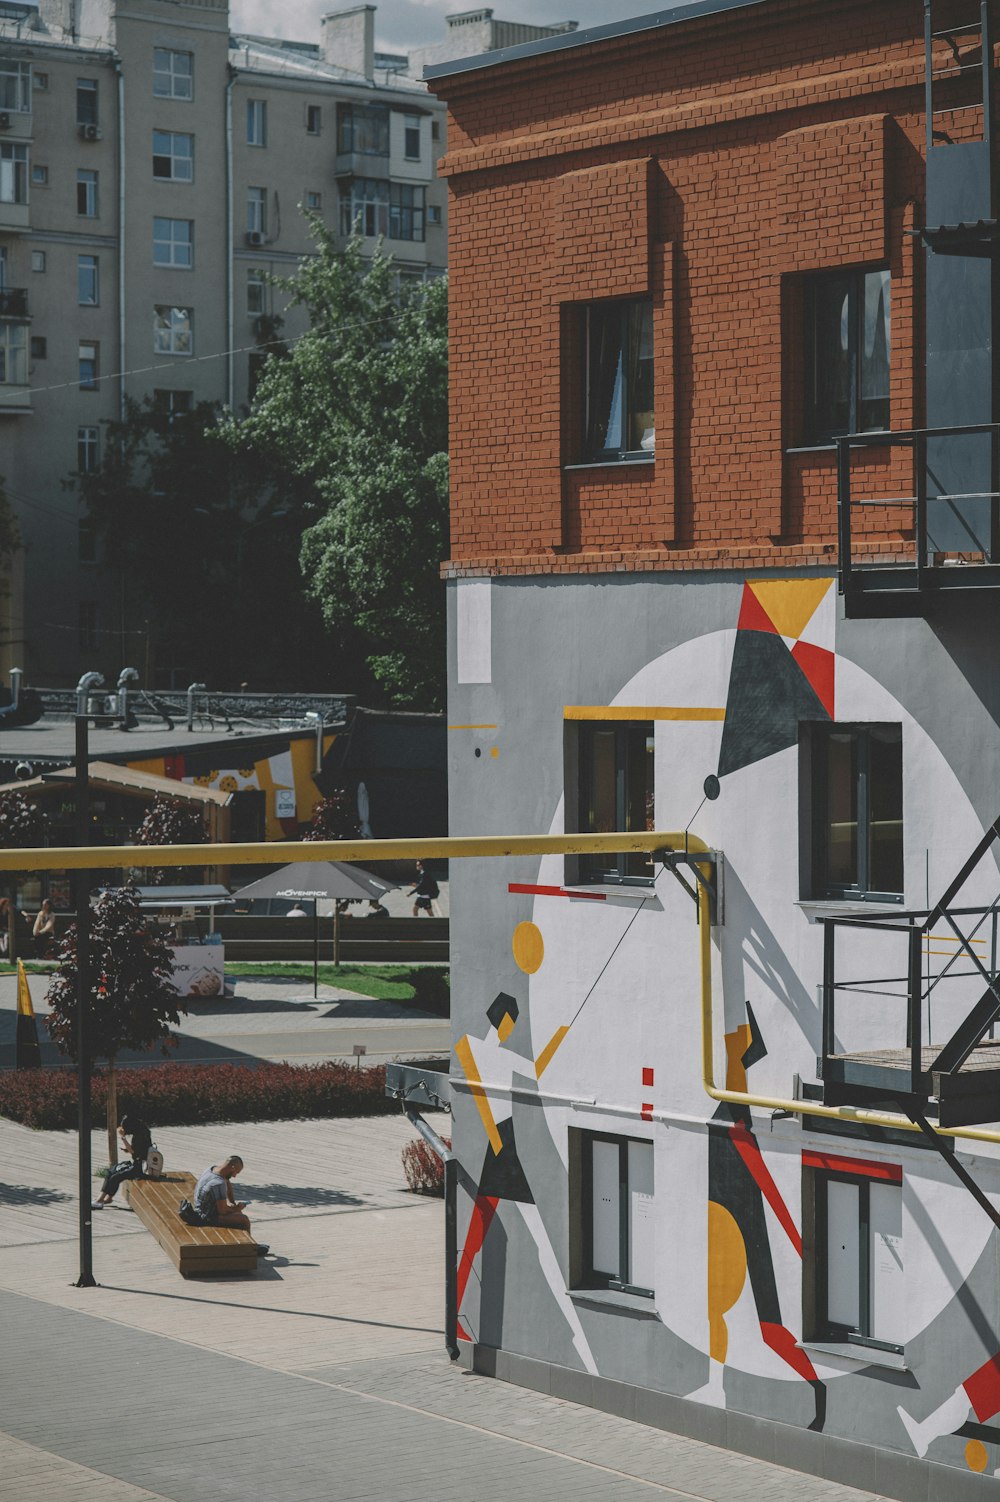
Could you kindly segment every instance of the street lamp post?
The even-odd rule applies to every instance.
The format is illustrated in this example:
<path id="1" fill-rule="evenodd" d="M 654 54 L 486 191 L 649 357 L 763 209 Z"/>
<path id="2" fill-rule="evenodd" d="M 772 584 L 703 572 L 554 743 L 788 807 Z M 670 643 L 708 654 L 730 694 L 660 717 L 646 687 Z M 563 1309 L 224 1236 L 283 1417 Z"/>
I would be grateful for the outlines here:
<path id="1" fill-rule="evenodd" d="M 76 1287 L 96 1287 L 92 1268 L 91 1097 L 89 959 L 90 914 L 90 872 L 80 869 L 75 878 L 77 987 L 78 1119 L 78 1167 L 80 1273 Z M 84 703 L 84 712 L 75 715 L 75 817 L 77 846 L 84 847 L 89 843 L 89 720 Z"/>

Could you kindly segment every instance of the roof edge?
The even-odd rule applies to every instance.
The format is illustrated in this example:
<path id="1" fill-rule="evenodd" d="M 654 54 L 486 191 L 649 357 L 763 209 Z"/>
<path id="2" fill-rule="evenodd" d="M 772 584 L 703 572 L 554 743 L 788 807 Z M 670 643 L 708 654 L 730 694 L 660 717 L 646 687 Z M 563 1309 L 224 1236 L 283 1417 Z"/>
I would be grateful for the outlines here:
<path id="1" fill-rule="evenodd" d="M 537 40 L 443 63 L 425 66 L 422 76 L 426 82 L 494 67 L 511 62 L 662 28 L 706 16 L 760 6 L 769 0 L 694 0 L 692 3 L 605 25 Z"/>

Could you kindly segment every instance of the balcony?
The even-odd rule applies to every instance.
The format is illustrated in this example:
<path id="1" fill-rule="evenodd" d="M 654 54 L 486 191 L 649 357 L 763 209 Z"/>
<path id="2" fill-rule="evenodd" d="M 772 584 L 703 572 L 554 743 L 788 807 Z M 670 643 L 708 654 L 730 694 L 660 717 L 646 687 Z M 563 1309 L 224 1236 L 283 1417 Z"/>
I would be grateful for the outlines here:
<path id="1" fill-rule="evenodd" d="M 924 616 L 947 594 L 1000 588 L 1000 423 L 847 435 L 838 438 L 838 488 L 839 588 L 848 618 Z M 854 494 L 851 456 L 870 448 L 910 450 L 911 494 L 886 496 Z M 884 525 L 886 514 L 896 518 L 889 538 Z"/>
<path id="2" fill-rule="evenodd" d="M 0 288 L 0 319 L 10 319 L 22 321 L 28 319 L 28 294 L 27 289 L 15 288 Z"/>
<path id="3" fill-rule="evenodd" d="M 378 153 L 355 151 L 337 151 L 334 163 L 334 174 L 336 178 L 360 178 L 388 180 L 390 173 L 390 164 L 388 150 L 384 153 Z"/>
<path id="4" fill-rule="evenodd" d="M 11 202 L 0 200 L 0 231 L 9 232 L 18 232 L 27 231 L 30 227 L 30 220 L 29 205 L 25 202 Z"/>

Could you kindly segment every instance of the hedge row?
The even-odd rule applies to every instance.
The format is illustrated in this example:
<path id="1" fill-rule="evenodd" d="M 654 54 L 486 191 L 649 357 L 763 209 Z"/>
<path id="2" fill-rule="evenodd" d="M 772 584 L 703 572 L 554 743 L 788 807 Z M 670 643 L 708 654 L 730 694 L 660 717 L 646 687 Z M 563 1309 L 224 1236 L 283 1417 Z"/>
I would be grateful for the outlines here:
<path id="1" fill-rule="evenodd" d="M 210 1123 L 377 1115 L 398 1112 L 399 1104 L 385 1095 L 385 1067 L 360 1069 L 339 1062 L 310 1065 L 268 1064 L 252 1067 L 230 1064 L 196 1065 L 169 1063 L 146 1068 L 124 1068 L 117 1071 L 118 1113 L 135 1112 L 153 1127 Z M 66 1130 L 76 1127 L 78 1104 L 77 1075 L 69 1068 L 0 1072 L 0 1114 L 38 1130 Z M 92 1077 L 92 1107 L 95 1127 L 103 1122 L 106 1110 L 106 1073 L 97 1070 Z"/>

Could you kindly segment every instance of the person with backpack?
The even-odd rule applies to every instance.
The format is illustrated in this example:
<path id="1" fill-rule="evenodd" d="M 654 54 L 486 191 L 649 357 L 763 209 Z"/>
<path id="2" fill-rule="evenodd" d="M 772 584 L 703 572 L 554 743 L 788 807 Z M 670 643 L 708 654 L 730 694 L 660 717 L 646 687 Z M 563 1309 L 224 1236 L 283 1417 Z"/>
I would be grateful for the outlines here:
<path id="1" fill-rule="evenodd" d="M 104 1182 L 104 1188 L 99 1197 L 92 1202 L 92 1209 L 102 1209 L 112 1201 L 121 1183 L 130 1179 L 144 1178 L 144 1164 L 152 1146 L 152 1138 L 149 1126 L 137 1116 L 125 1114 L 121 1119 L 118 1129 L 122 1147 L 129 1157 L 110 1170 Z"/>
<path id="2" fill-rule="evenodd" d="M 408 895 L 415 896 L 412 914 L 415 918 L 423 913 L 429 916 L 440 916 L 435 904 L 440 891 L 438 884 L 431 874 L 425 870 L 423 863 L 419 859 L 416 863 L 417 883 Z"/>

